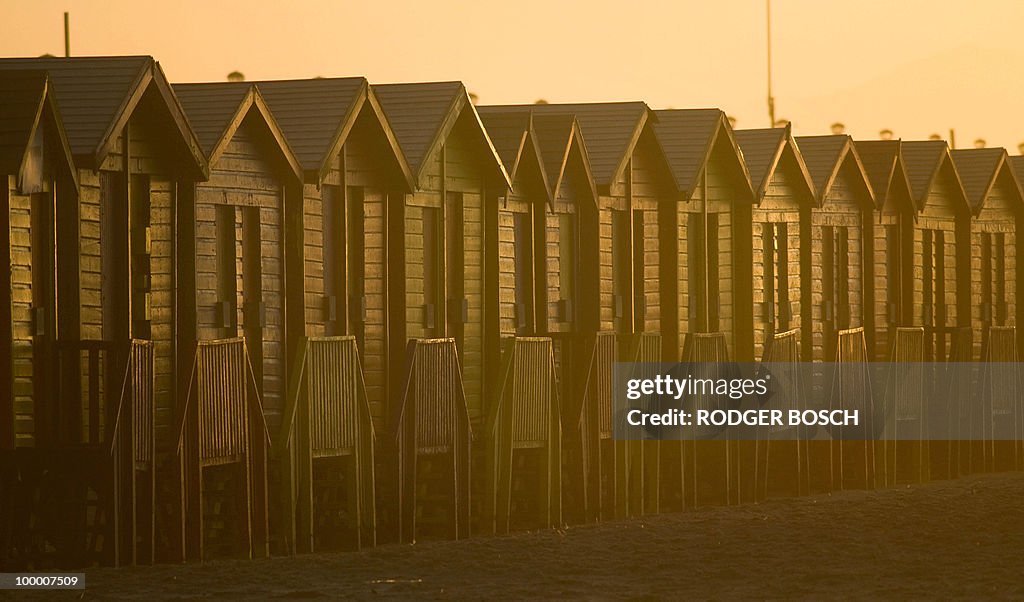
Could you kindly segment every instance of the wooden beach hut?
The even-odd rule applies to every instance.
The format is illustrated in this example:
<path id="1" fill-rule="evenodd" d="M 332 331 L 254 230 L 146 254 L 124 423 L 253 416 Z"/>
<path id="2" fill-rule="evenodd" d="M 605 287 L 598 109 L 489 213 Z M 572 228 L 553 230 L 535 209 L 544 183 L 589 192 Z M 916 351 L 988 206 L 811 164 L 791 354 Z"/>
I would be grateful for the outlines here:
<path id="1" fill-rule="evenodd" d="M 801 323 L 803 300 L 800 289 L 804 248 L 802 223 L 806 220 L 815 200 L 815 188 L 791 132 L 791 127 L 735 131 L 735 137 L 742 151 L 754 193 L 754 203 L 751 213 L 754 357 L 760 362 L 778 364 L 802 361 L 801 332 L 805 325 Z M 799 494 L 805 491 L 808 470 L 806 445 L 800 441 L 772 441 L 783 434 L 772 428 L 758 437 L 761 441 L 753 459 L 743 459 L 755 472 L 753 497 L 762 498 L 772 493 Z M 791 399 L 792 409 L 803 409 L 801 397 Z M 782 376 L 783 368 L 772 366 L 773 375 Z M 787 373 L 798 378 L 799 369 Z M 798 386 L 800 381 L 795 378 L 791 382 Z"/>
<path id="2" fill-rule="evenodd" d="M 71 221 L 77 224 L 77 236 L 70 235 L 78 252 L 69 248 L 64 281 L 69 284 L 60 319 L 67 323 L 57 344 L 61 391 L 53 422 L 53 438 L 62 445 L 97 445 L 110 439 L 112 428 L 128 428 L 139 435 L 132 440 L 134 465 L 149 467 L 174 457 L 176 396 L 179 392 L 174 374 L 181 350 L 175 335 L 179 267 L 175 241 L 180 207 L 191 204 L 193 184 L 209 176 L 206 159 L 160 67 L 150 56 L 129 57 L 0 59 L 0 71 L 45 70 L 50 77 L 78 173 L 79 201 Z M 169 521 L 154 533 L 175 533 L 177 478 L 158 479 L 159 518 Z M 81 487 L 62 496 L 65 502 L 80 509 L 78 516 L 93 515 L 86 508 L 96 476 L 94 471 L 73 469 Z M 151 548 L 139 549 L 134 526 L 120 533 L 114 561 L 146 559 Z M 89 453 L 75 451 L 74 458 L 88 464 Z M 141 517 L 152 516 L 154 507 L 139 507 Z"/>
<path id="3" fill-rule="evenodd" d="M 653 112 L 642 102 L 527 105 L 497 107 L 493 110 L 532 112 L 536 123 L 548 119 L 576 117 L 584 140 L 597 195 L 596 222 L 586 210 L 580 217 L 580 241 L 590 245 L 596 231 L 598 253 L 582 257 L 579 274 L 585 281 L 594 269 L 598 283 L 596 307 L 588 301 L 580 310 L 581 327 L 597 326 L 577 351 L 578 374 L 585 374 L 580 396 L 564 401 L 563 419 L 569 438 L 574 440 L 576 425 L 580 425 L 582 462 L 585 467 L 584 504 L 588 520 L 658 511 L 657 446 L 617 443 L 611 439 L 611 373 L 615 361 L 654 362 L 662 358 L 665 298 L 661 286 L 667 279 L 664 269 L 675 270 L 674 264 L 664 264 L 660 250 L 662 237 L 669 236 L 660 217 L 665 205 L 676 193 L 671 174 L 653 129 Z"/>
<path id="4" fill-rule="evenodd" d="M 60 327 L 70 326 L 57 314 L 65 282 L 56 280 L 63 266 L 57 266 L 57 235 L 65 245 L 75 228 L 72 212 L 77 201 L 77 173 L 49 79 L 44 71 L 0 72 L 0 167 L 5 181 L 0 194 L 0 213 L 4 227 L 0 229 L 0 358 L 0 472 L 0 552 L 0 567 L 13 569 L 16 562 L 28 563 L 38 559 L 18 556 L 30 548 L 24 528 L 39 519 L 29 514 L 35 492 L 25 479 L 41 448 L 55 444 L 47 416 L 56 398 L 52 391 L 57 372 L 53 369 L 52 356 Z"/>
<path id="5" fill-rule="evenodd" d="M 285 210 L 285 241 L 286 325 L 289 363 L 288 384 L 280 425 L 271 425 L 280 462 L 284 515 L 295 520 L 284 536 L 299 552 L 374 544 L 376 520 L 373 432 L 383 431 L 388 396 L 400 387 L 399 376 L 390 371 L 389 357 L 402 351 L 392 349 L 388 334 L 391 322 L 389 278 L 394 264 L 389 258 L 388 237 L 392 222 L 388 204 L 412 189 L 411 173 L 377 98 L 364 77 L 255 82 L 303 173 L 300 197 Z"/>
<path id="6" fill-rule="evenodd" d="M 730 361 L 753 361 L 751 208 L 754 200 L 749 174 L 726 115 L 718 109 L 657 110 L 655 128 L 679 193 L 667 219 L 672 234 L 663 240 L 664 261 L 678 267 L 671 278 L 664 278 L 666 293 L 665 347 L 670 359 L 704 363 L 702 376 L 713 378 L 724 377 Z M 676 477 L 666 480 L 665 494 L 673 493 L 690 504 L 723 502 L 732 504 L 740 500 L 738 449 L 733 442 L 700 441 L 693 445 L 674 445 L 677 455 L 666 451 L 666 473 Z M 715 409 L 715 399 L 694 399 L 694 408 Z"/>
<path id="7" fill-rule="evenodd" d="M 411 194 L 395 196 L 389 203 L 388 283 L 391 379 L 400 385 L 389 398 L 390 446 L 397 452 L 397 535 L 403 541 L 430 534 L 464 538 L 469 532 L 469 458 L 470 422 L 481 424 L 497 394 L 499 365 L 498 202 L 510 186 L 509 178 L 461 82 L 425 83 L 374 85 L 374 91 L 394 132 L 397 143 L 410 168 L 415 189 Z"/>
<path id="8" fill-rule="evenodd" d="M 490 406 L 482 435 L 486 459 L 483 527 L 489 531 L 505 531 L 518 525 L 528 527 L 550 527 L 561 523 L 561 420 L 552 341 L 543 336 L 546 324 L 546 215 L 553 207 L 552 193 L 531 113 L 480 108 L 479 113 L 488 135 L 508 172 L 512 186 L 499 201 L 497 213 L 499 309 L 499 335 L 502 341 L 502 365 L 498 375 L 498 393 Z"/>
<path id="9" fill-rule="evenodd" d="M 902 363 L 917 365 L 924 361 L 924 329 L 912 325 L 910 299 L 913 293 L 912 245 L 916 212 L 909 181 L 901 150 L 901 140 L 871 140 L 854 142 L 876 197 L 872 261 L 873 281 L 869 283 L 873 297 L 874 345 L 868 350 L 871 361 Z M 920 482 L 926 479 L 925 447 L 922 441 L 900 440 L 899 437 L 924 429 L 923 367 L 910 367 L 910 375 L 892 373 L 886 382 L 872 382 L 876 409 L 883 408 L 886 418 L 884 440 L 876 443 L 876 465 L 885 486 L 903 482 Z"/>
<path id="10" fill-rule="evenodd" d="M 900 140 L 855 141 L 856 148 L 875 194 L 875 206 L 872 262 L 873 282 L 869 284 L 873 297 L 873 330 L 874 344 L 868 353 L 874 361 L 923 361 L 922 357 L 914 359 L 915 350 L 920 348 L 912 332 L 904 330 L 901 336 L 899 329 L 908 327 L 910 323 L 907 313 L 910 309 L 909 298 L 912 288 L 912 271 L 908 244 L 912 239 L 915 213 L 907 171 L 902 157 Z M 902 338 L 906 344 L 897 350 L 894 345 Z"/>
<path id="11" fill-rule="evenodd" d="M 916 212 L 910 263 L 914 274 L 912 294 L 909 299 L 911 326 L 924 328 L 924 361 L 929 362 L 971 362 L 973 337 L 970 325 L 970 226 L 971 208 L 947 144 L 940 140 L 903 141 L 901 151 L 909 179 Z M 934 478 L 947 478 L 957 473 L 956 447 L 945 441 L 932 441 L 929 446 L 929 474 Z M 926 400 L 933 387 L 944 389 L 959 387 L 957 397 L 970 398 L 970 387 L 959 379 L 952 382 L 942 373 L 926 374 Z M 959 413 L 959 408 L 947 408 L 951 415 Z"/>
<path id="12" fill-rule="evenodd" d="M 804 344 L 810 347 L 809 357 L 816 362 L 834 362 L 836 368 L 818 376 L 812 386 L 811 408 L 827 407 L 858 410 L 866 415 L 870 412 L 872 395 L 867 372 L 868 350 L 873 343 L 873 317 L 872 274 L 874 193 L 852 140 L 847 134 L 796 138 L 815 187 L 815 202 L 804 224 L 807 247 L 804 254 L 804 322 L 812 326 L 804 334 Z M 874 484 L 874 446 L 864 434 L 858 443 L 834 441 L 827 445 L 828 454 L 818 453 L 827 443 L 814 442 L 811 447 L 812 470 L 826 489 L 854 486 L 869 488 Z"/>
<path id="13" fill-rule="evenodd" d="M 229 408 L 221 408 L 222 399 L 245 398 L 249 406 L 230 409 L 247 414 L 248 436 L 235 440 L 239 447 L 215 458 L 196 457 L 200 468 L 191 467 L 190 506 L 201 519 L 186 521 L 186 557 L 204 558 L 219 538 L 225 548 L 242 545 L 251 538 L 245 534 L 268 531 L 267 436 L 264 420 L 273 433 L 280 428 L 286 388 L 285 293 L 284 281 L 285 251 L 284 217 L 287 209 L 301 206 L 302 170 L 255 85 L 248 83 L 175 84 L 175 91 L 210 162 L 211 179 L 197 185 L 194 204 L 179 239 L 179 246 L 191 256 L 192 270 L 182 275 L 190 294 L 182 295 L 180 335 L 186 340 L 207 342 L 233 340 L 231 346 L 242 348 L 240 369 L 247 377 L 238 381 L 247 390 L 205 400 L 213 403 L 212 415 Z M 220 509 L 222 530 L 204 530 L 204 508 Z M 282 524 L 273 524 L 275 535 L 286 532 Z M 206 392 L 193 387 L 197 399 Z M 278 514 L 275 523 L 291 520 Z"/>
<path id="14" fill-rule="evenodd" d="M 1010 364 L 1019 362 L 1016 294 L 1019 285 L 1016 258 L 1016 234 L 1024 216 L 1024 201 L 1019 181 L 1004 148 L 953 149 L 951 155 L 971 206 L 970 237 L 970 320 L 973 333 L 972 359 L 993 364 Z M 960 466 L 963 471 L 999 470 L 1014 469 L 1017 465 L 1014 439 L 1021 440 L 1021 386 L 1015 370 L 1008 370 L 1002 366 L 990 368 L 983 366 L 975 387 L 974 402 L 966 412 L 961 412 L 961 419 L 970 420 L 975 440 L 960 447 Z"/>

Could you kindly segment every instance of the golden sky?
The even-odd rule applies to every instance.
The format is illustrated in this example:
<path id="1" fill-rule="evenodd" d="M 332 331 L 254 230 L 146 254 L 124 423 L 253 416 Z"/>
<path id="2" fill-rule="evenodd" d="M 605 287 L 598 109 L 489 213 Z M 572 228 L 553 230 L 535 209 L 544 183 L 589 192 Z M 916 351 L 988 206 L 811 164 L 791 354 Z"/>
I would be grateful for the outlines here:
<path id="1" fill-rule="evenodd" d="M 766 127 L 765 0 L 688 0 L 657 2 L 647 0 L 389 1 L 273 0 L 180 0 L 158 3 L 142 0 L 0 0 L 4 32 L 0 37 L 0 56 L 63 54 L 62 12 L 71 11 L 73 55 L 152 54 L 173 81 L 221 81 L 229 71 L 240 70 L 250 79 L 363 75 L 376 82 L 460 79 L 485 103 L 642 99 L 656 108 L 719 106 L 738 119 L 738 127 Z M 775 92 L 778 116 L 792 119 L 797 135 L 827 133 L 830 122 L 841 120 L 856 137 L 869 138 L 886 126 L 907 140 L 955 128 L 957 145 L 963 148 L 979 137 L 1012 150 L 1024 139 L 1024 50 L 1018 51 L 1024 27 L 1024 2 L 1017 0 L 774 0 L 772 7 Z"/>

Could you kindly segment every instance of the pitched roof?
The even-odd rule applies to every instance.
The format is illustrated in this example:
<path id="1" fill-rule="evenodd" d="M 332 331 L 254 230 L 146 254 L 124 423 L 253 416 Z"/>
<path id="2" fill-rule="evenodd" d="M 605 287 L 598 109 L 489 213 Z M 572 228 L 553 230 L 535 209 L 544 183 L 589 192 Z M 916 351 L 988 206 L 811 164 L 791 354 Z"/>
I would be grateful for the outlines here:
<path id="1" fill-rule="evenodd" d="M 593 200 L 597 201 L 597 190 L 591 169 L 587 146 L 579 124 L 574 115 L 534 115 L 533 124 L 545 169 L 553 196 L 557 195 L 564 177 L 573 145 L 575 144 L 582 158 L 582 165 L 587 186 Z"/>
<path id="2" fill-rule="evenodd" d="M 549 202 L 553 200 L 552 191 L 542 158 L 537 136 L 533 128 L 533 117 L 531 113 L 513 112 L 503 112 L 491 110 L 483 110 L 478 112 L 487 134 L 503 163 L 513 186 L 523 166 L 524 155 L 532 157 L 539 175 L 540 183 Z"/>
<path id="3" fill-rule="evenodd" d="M 380 103 L 395 134 L 396 139 L 416 181 L 418 182 L 428 158 L 442 144 L 464 110 L 468 110 L 478 126 L 484 142 L 493 158 L 493 164 L 505 185 L 511 187 L 511 181 L 462 83 L 457 81 L 443 82 L 374 84 L 373 90 Z"/>
<path id="4" fill-rule="evenodd" d="M 849 135 L 841 134 L 839 135 L 805 136 L 795 138 L 815 187 L 818 205 L 823 202 L 845 161 L 849 159 L 853 161 L 860 175 L 869 198 L 874 204 L 874 193 L 863 165 Z"/>
<path id="5" fill-rule="evenodd" d="M 767 192 L 773 175 L 787 147 L 791 151 L 800 172 L 801 178 L 809 195 L 814 196 L 814 186 L 802 156 L 798 149 L 792 136 L 790 126 L 782 128 L 774 128 L 735 130 L 734 135 L 743 156 L 757 200 L 761 200 Z"/>
<path id="6" fill-rule="evenodd" d="M 33 58 L 0 58 L 0 71 L 15 70 L 42 70 L 48 74 L 61 112 L 71 149 L 75 157 L 90 167 L 98 166 L 109 152 L 149 83 L 155 83 L 196 167 L 204 174 L 209 171 L 199 145 L 158 64 L 149 56 Z"/>
<path id="7" fill-rule="evenodd" d="M 222 82 L 220 83 L 185 84 L 174 84 L 172 87 L 188 117 L 205 154 L 209 157 L 228 129 L 234 117 L 252 90 L 254 84 L 246 82 Z"/>
<path id="8" fill-rule="evenodd" d="M 702 173 L 709 160 L 720 135 L 724 135 L 725 139 L 732 149 L 740 166 L 747 189 L 751 190 L 750 177 L 743 160 L 743 156 L 733 136 L 725 115 L 720 109 L 685 109 L 681 110 L 655 110 L 657 118 L 654 129 L 667 159 L 678 189 L 688 198 L 699 184 Z"/>
<path id="9" fill-rule="evenodd" d="M 503 163 L 510 178 L 514 181 L 521 155 L 531 129 L 529 113 L 504 112 L 491 110 L 483 107 L 478 110 L 480 118 L 495 149 Z"/>
<path id="10" fill-rule="evenodd" d="M 991 189 L 994 185 L 1004 163 L 1006 152 L 1004 148 L 980 148 L 976 149 L 954 149 L 949 152 L 955 165 L 965 192 L 975 215 L 981 209 Z"/>
<path id="11" fill-rule="evenodd" d="M 327 168 L 327 162 L 335 154 L 345 135 L 352 125 L 366 96 L 368 84 L 365 78 L 358 77 L 292 80 L 254 81 L 270 108 L 304 170 L 322 174 Z"/>
<path id="12" fill-rule="evenodd" d="M 603 187 L 611 186 L 619 177 L 652 112 L 644 102 L 628 102 L 524 105 L 505 105 L 498 108 L 506 110 L 533 111 L 536 116 L 549 115 L 576 116 L 586 140 L 591 169 L 596 183 Z"/>
<path id="13" fill-rule="evenodd" d="M 1019 182 L 1024 184 L 1024 156 L 1017 155 L 1019 156 L 1007 156 L 1008 164 Z"/>
<path id="14" fill-rule="evenodd" d="M 876 207 L 881 208 L 885 203 L 894 178 L 900 178 L 904 180 L 909 190 L 909 183 L 901 158 L 901 140 L 870 140 L 868 141 L 855 141 L 854 144 L 876 196 Z"/>
<path id="15" fill-rule="evenodd" d="M 946 142 L 941 140 L 929 140 L 925 141 L 903 141 L 901 149 L 901 153 L 910 183 L 912 193 L 919 207 L 923 204 L 939 171 L 944 159 L 948 157 L 948 148 Z"/>
<path id="16" fill-rule="evenodd" d="M 216 161 L 249 112 L 253 110 L 258 113 L 275 141 L 282 156 L 289 165 L 297 178 L 302 179 L 302 167 L 290 147 L 282 131 L 255 84 L 247 82 L 220 82 L 216 83 L 175 84 L 173 88 L 192 123 L 193 128 L 211 164 Z"/>
<path id="17" fill-rule="evenodd" d="M 0 71 L 0 168 L 6 174 L 20 175 L 26 161 L 30 160 L 28 154 L 43 116 L 44 109 L 48 107 L 53 118 L 50 134 L 57 137 L 67 171 L 73 180 L 77 179 L 69 144 L 58 112 L 49 90 L 49 80 L 44 71 Z"/>

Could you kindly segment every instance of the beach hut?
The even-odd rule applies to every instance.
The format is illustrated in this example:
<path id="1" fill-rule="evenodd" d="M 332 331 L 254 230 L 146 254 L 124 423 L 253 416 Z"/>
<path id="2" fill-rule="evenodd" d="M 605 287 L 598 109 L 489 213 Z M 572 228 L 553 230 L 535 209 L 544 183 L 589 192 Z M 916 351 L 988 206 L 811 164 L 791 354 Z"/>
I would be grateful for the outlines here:
<path id="1" fill-rule="evenodd" d="M 951 153 L 972 210 L 970 225 L 970 319 L 972 331 L 978 334 L 973 337 L 972 358 L 991 364 L 1010 364 L 1019 361 L 1017 342 L 1017 292 L 1016 234 L 1024 216 L 1024 202 L 1019 181 L 1003 148 L 954 149 Z M 961 448 L 961 470 L 1015 469 L 1017 460 L 1012 440 L 1020 438 L 1020 383 L 1015 371 L 1001 366 L 984 366 L 975 390 L 975 404 L 961 417 L 971 421 L 976 439 Z"/>
<path id="2" fill-rule="evenodd" d="M 484 522 L 488 530 L 504 531 L 517 524 L 529 527 L 560 525 L 561 421 L 552 340 L 541 335 L 546 330 L 547 214 L 553 207 L 553 197 L 531 113 L 479 109 L 481 120 L 513 183 L 499 202 L 497 219 L 498 235 L 499 334 L 502 340 L 502 366 L 499 372 L 498 393 L 489 409 L 484 429 L 487 469 Z M 523 509 L 513 514 L 512 508 Z"/>
<path id="3" fill-rule="evenodd" d="M 762 361 L 794 361 L 802 358 L 799 347 L 802 312 L 802 299 L 800 293 L 802 252 L 801 221 L 810 210 L 815 199 L 814 185 L 788 125 L 784 128 L 737 130 L 734 135 L 742 151 L 751 180 L 755 199 L 752 211 L 753 269 L 753 307 L 754 357 Z"/>
<path id="4" fill-rule="evenodd" d="M 746 165 L 724 112 L 717 109 L 693 109 L 689 110 L 658 110 L 655 128 L 680 193 L 675 219 L 678 236 L 666 239 L 666 249 L 679 271 L 671 285 L 673 304 L 665 310 L 673 314 L 672 327 L 663 329 L 667 338 L 674 340 L 671 358 L 682 357 L 689 361 L 753 361 L 751 262 L 750 215 L 753 193 Z"/>
<path id="5" fill-rule="evenodd" d="M 480 424 L 497 394 L 499 363 L 498 202 L 512 184 L 461 82 L 374 85 L 374 91 L 394 132 L 398 145 L 411 170 L 415 192 L 394 197 L 389 203 L 388 286 L 391 378 L 401 386 L 390 395 L 389 419 L 398 468 L 398 538 L 403 541 L 431 534 L 465 538 L 469 531 L 469 422 Z"/>
<path id="6" fill-rule="evenodd" d="M 911 326 L 924 328 L 924 358 L 926 362 L 971 362 L 973 338 L 970 322 L 970 226 L 971 208 L 947 144 L 942 140 L 903 141 L 901 151 L 906 168 L 916 211 L 916 221 L 911 245 L 913 278 L 913 289 L 909 300 Z M 948 478 L 958 472 L 957 447 L 945 441 L 932 441 L 929 446 L 929 475 L 934 478 Z M 928 392 L 937 387 L 942 390 L 958 387 L 955 398 L 970 399 L 970 385 L 962 379 L 951 380 L 943 372 L 926 375 L 926 399 L 930 397 Z M 960 408 L 947 408 L 950 416 L 959 414 Z"/>
<path id="7" fill-rule="evenodd" d="M 909 331 L 904 331 L 902 337 L 907 344 L 897 350 L 894 346 L 901 337 L 898 329 L 908 327 L 910 323 L 907 313 L 910 309 L 909 298 L 913 281 L 908 246 L 913 232 L 915 212 L 906 168 L 902 157 L 900 140 L 874 140 L 870 141 L 856 141 L 855 145 L 875 194 L 875 208 L 872 262 L 873 283 L 869 283 L 873 297 L 873 330 L 874 344 L 868 353 L 874 361 L 924 361 L 904 354 L 919 348 Z M 900 356 L 893 355 L 898 351 Z"/>
<path id="8" fill-rule="evenodd" d="M 598 256 L 598 197 L 580 124 L 572 114 L 538 114 L 530 107 L 479 107 L 492 139 L 497 137 L 491 115 L 500 115 L 507 119 L 523 119 L 529 114 L 532 135 L 550 190 L 550 201 L 537 230 L 536 280 L 542 292 L 537 320 L 538 332 L 551 340 L 555 373 L 564 429 L 569 427 L 574 434 L 579 417 L 577 401 L 583 397 L 589 358 L 584 351 L 590 349 L 599 326 L 600 305 L 584 301 L 598 298 L 598 264 L 586 259 Z M 578 445 L 570 445 L 565 449 L 568 485 L 563 488 L 563 511 L 568 520 L 579 522 L 585 519 L 585 507 L 582 496 L 582 461 L 578 437 L 569 437 Z"/>
<path id="9" fill-rule="evenodd" d="M 287 208 L 300 205 L 302 170 L 257 89 L 250 83 L 175 84 L 175 91 L 210 162 L 211 179 L 196 186 L 195 199 L 178 239 L 179 247 L 190 255 L 192 269 L 182 275 L 186 294 L 181 295 L 181 337 L 188 341 L 219 342 L 241 348 L 242 371 L 247 377 L 238 381 L 246 390 L 233 395 L 245 398 L 250 407 L 232 408 L 253 419 L 246 437 L 235 440 L 239 447 L 227 454 L 238 461 L 195 456 L 201 468 L 192 466 L 190 493 L 196 498 L 189 504 L 202 516 L 206 507 L 222 511 L 221 523 L 234 526 L 237 534 L 268 529 L 266 430 L 263 421 L 273 430 L 280 429 L 286 383 L 285 304 L 284 276 L 285 254 L 284 216 Z M 203 532 L 204 519 L 187 521 L 186 557 L 204 558 L 208 540 L 215 543 L 224 534 Z M 216 477 L 200 474 L 199 470 L 210 473 L 234 471 L 236 487 L 211 487 Z M 220 411 L 218 400 L 211 397 L 213 415 Z M 251 539 L 247 536 L 234 538 L 234 544 Z M 276 534 L 285 532 L 280 524 L 274 524 Z M 194 388 L 197 398 L 206 393 Z M 287 519 L 277 514 L 277 522 Z M 196 366 L 203 373 L 207 366 Z"/>
<path id="10" fill-rule="evenodd" d="M 810 347 L 809 358 L 817 362 L 835 362 L 835 369 L 818 376 L 813 384 L 811 408 L 827 407 L 858 410 L 866 415 L 870 413 L 872 396 L 867 373 L 868 350 L 873 342 L 873 317 L 872 274 L 874 193 L 852 140 L 847 134 L 796 138 L 815 187 L 815 201 L 804 224 L 807 245 L 804 255 L 804 323 L 812 325 L 804 335 L 804 344 Z M 828 445 L 828 462 L 822 463 L 826 458 L 817 442 L 811 445 L 812 467 L 827 489 L 851 486 L 872 487 L 875 479 L 873 445 L 865 433 L 858 445 L 844 440 Z"/>
<path id="11" fill-rule="evenodd" d="M 35 462 L 38 451 L 57 443 L 49 426 L 51 405 L 57 400 L 52 393 L 54 378 L 52 356 L 61 328 L 74 326 L 64 319 L 62 303 L 67 292 L 67 255 L 57 259 L 57 242 L 75 244 L 74 206 L 77 202 L 77 173 L 49 79 L 44 71 L 0 72 L 0 166 L 5 181 L 0 193 L 0 213 L 4 226 L 0 230 L 0 358 L 0 432 L 0 516 L 0 568 L 14 562 L 32 562 L 33 558 L 18 558 L 15 552 L 29 549 L 28 542 L 14 534 L 37 519 L 28 514 L 35 492 L 26 483 L 27 465 Z"/>
<path id="12" fill-rule="evenodd" d="M 921 482 L 927 478 L 923 442 L 900 439 L 905 435 L 920 431 L 924 426 L 923 371 L 918 364 L 924 361 L 924 329 L 912 324 L 909 313 L 912 308 L 909 300 L 913 294 L 912 243 L 916 211 L 899 140 L 873 140 L 854 142 L 876 196 L 873 241 L 873 282 L 869 283 L 873 297 L 874 345 L 868 351 L 873 361 L 910 364 L 911 375 L 891 373 L 885 382 L 872 382 L 876 408 L 883 408 L 887 418 L 885 438 L 875 445 L 881 479 L 887 486 L 902 482 Z"/>
<path id="13" fill-rule="evenodd" d="M 364 77 L 255 82 L 294 155 L 302 174 L 301 195 L 284 217 L 285 249 L 286 324 L 289 363 L 287 392 L 280 424 L 271 426 L 282 467 L 282 496 L 295 525 L 284 532 L 299 552 L 372 544 L 375 538 L 374 432 L 383 431 L 388 398 L 400 385 L 396 371 L 390 372 L 389 357 L 405 348 L 392 349 L 388 335 L 391 320 L 389 279 L 394 262 L 389 260 L 388 238 L 392 220 L 388 205 L 412 188 L 411 173 L 377 98 Z"/>
<path id="14" fill-rule="evenodd" d="M 663 279 L 666 292 L 664 338 L 667 357 L 692 362 L 708 362 L 705 377 L 720 377 L 726 361 L 753 361 L 751 225 L 752 189 L 745 163 L 725 114 L 717 109 L 657 110 L 655 128 L 679 193 L 668 220 L 672 234 L 662 241 L 663 260 L 678 267 Z M 695 445 L 673 445 L 680 453 L 666 455 L 666 470 L 676 477 L 665 482 L 665 493 L 675 492 L 681 499 L 687 495 L 691 504 L 719 501 L 732 504 L 739 500 L 738 451 L 733 443 L 700 441 Z M 715 399 L 695 399 L 696 408 L 712 409 Z"/>
<path id="15" fill-rule="evenodd" d="M 569 438 L 580 443 L 586 468 L 583 505 L 588 519 L 656 512 L 658 502 L 657 447 L 613 442 L 611 435 L 611 374 L 614 361 L 653 362 L 662 358 L 665 297 L 661 285 L 668 279 L 663 271 L 676 269 L 660 252 L 662 238 L 669 235 L 661 220 L 661 211 L 676 193 L 668 166 L 652 127 L 653 113 L 643 102 L 579 104 L 544 104 L 497 107 L 493 110 L 533 112 L 535 122 L 576 117 L 584 141 L 597 194 L 596 221 L 588 209 L 580 214 L 580 242 L 591 245 L 596 231 L 598 252 L 581 257 L 579 274 L 585 283 L 593 270 L 597 275 L 596 305 L 588 302 L 579 308 L 580 327 L 597 326 L 577 348 L 576 365 L 583 382 L 580 396 L 564 401 L 564 420 Z M 582 439 L 575 439 L 576 424 Z"/>
<path id="16" fill-rule="evenodd" d="M 754 193 L 754 204 L 751 212 L 754 357 L 767 365 L 801 361 L 802 296 L 800 292 L 802 259 L 804 251 L 801 225 L 807 218 L 815 199 L 815 188 L 788 125 L 787 127 L 735 131 L 735 137 L 742 151 Z M 772 441 L 782 434 L 774 429 L 764 434 L 754 462 L 749 463 L 757 473 L 753 481 L 758 489 L 752 493 L 757 499 L 781 491 L 788 494 L 800 494 L 806 489 L 807 467 L 807 450 L 802 441 Z M 792 409 L 802 409 L 801 399 L 792 398 Z M 785 369 L 771 366 L 772 374 Z M 798 375 L 798 369 L 790 374 Z"/>
<path id="17" fill-rule="evenodd" d="M 111 429 L 129 418 L 137 421 L 133 452 L 139 465 L 152 465 L 155 449 L 157 463 L 174 458 L 176 398 L 180 392 L 173 368 L 183 355 L 192 355 L 175 341 L 175 317 L 178 268 L 175 241 L 180 207 L 190 205 L 193 183 L 208 177 L 207 161 L 160 67 L 150 56 L 129 57 L 0 59 L 0 71 L 45 70 L 50 77 L 78 172 L 77 251 L 66 249 L 74 292 L 65 297 L 70 313 L 60 312 L 66 320 L 74 319 L 78 325 L 65 327 L 57 344 L 61 388 L 54 426 L 54 440 L 63 445 L 96 444 L 109 438 Z M 159 515 L 177 525 L 176 504 L 177 479 L 158 479 L 158 490 L 166 494 Z M 83 515 L 99 516 L 86 510 L 91 471 L 76 470 L 84 487 L 63 497 L 68 501 L 79 495 Z M 138 559 L 135 534 L 126 531 L 116 551 L 126 550 L 118 560 Z M 140 512 L 151 515 L 153 508 L 144 508 Z"/>

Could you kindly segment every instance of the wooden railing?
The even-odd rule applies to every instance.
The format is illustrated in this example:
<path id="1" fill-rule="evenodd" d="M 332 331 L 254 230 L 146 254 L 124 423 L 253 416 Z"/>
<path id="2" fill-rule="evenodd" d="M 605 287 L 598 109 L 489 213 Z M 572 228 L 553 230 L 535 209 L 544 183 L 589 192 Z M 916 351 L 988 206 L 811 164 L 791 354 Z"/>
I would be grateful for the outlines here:
<path id="1" fill-rule="evenodd" d="M 444 487 L 451 494 L 444 497 L 452 503 L 443 512 L 448 519 L 451 537 L 457 539 L 469 536 L 470 490 L 469 486 L 471 433 L 468 411 L 455 339 L 422 339 L 409 341 L 406 353 L 406 370 L 398 404 L 391 416 L 391 433 L 396 455 L 398 524 L 397 534 L 400 541 L 414 541 L 417 535 L 417 468 L 419 457 L 426 455 L 438 455 L 446 458 L 447 474 Z"/>
<path id="2" fill-rule="evenodd" d="M 291 385 L 278 449 L 282 456 L 294 450 L 295 490 L 295 507 L 293 515 L 292 536 L 300 551 L 316 551 L 318 539 L 329 539 L 325 533 L 318 533 L 315 525 L 324 523 L 327 515 L 344 516 L 348 518 L 346 527 L 353 532 L 356 547 L 376 544 L 376 516 L 373 424 L 367 399 L 356 339 L 352 336 L 306 338 L 295 361 L 296 365 L 290 373 Z M 333 458 L 348 460 L 342 487 L 347 496 L 323 496 L 326 506 L 321 508 L 317 503 L 314 465 Z M 330 506 L 331 501 L 338 502 L 340 497 L 348 497 L 349 508 Z"/>
<path id="3" fill-rule="evenodd" d="M 204 472 L 210 467 L 232 465 L 238 487 L 228 499 L 238 504 L 243 516 L 224 516 L 238 521 L 242 541 L 236 543 L 245 557 L 264 556 L 268 554 L 267 473 L 266 447 L 269 439 L 254 372 L 250 363 L 244 338 L 197 342 L 189 384 L 179 415 L 178 455 L 181 461 L 185 506 L 182 513 L 182 529 L 185 534 L 183 557 L 202 560 L 206 557 Z"/>
<path id="4" fill-rule="evenodd" d="M 485 436 L 487 451 L 487 528 L 499 532 L 508 532 L 512 518 L 512 492 L 514 480 L 524 478 L 514 470 L 513 457 L 517 450 L 534 449 L 540 454 L 534 460 L 540 474 L 533 486 L 536 509 L 534 525 L 548 528 L 561 524 L 561 434 L 560 409 L 551 338 L 516 337 L 506 340 L 502 361 L 500 392 L 488 415 Z"/>

